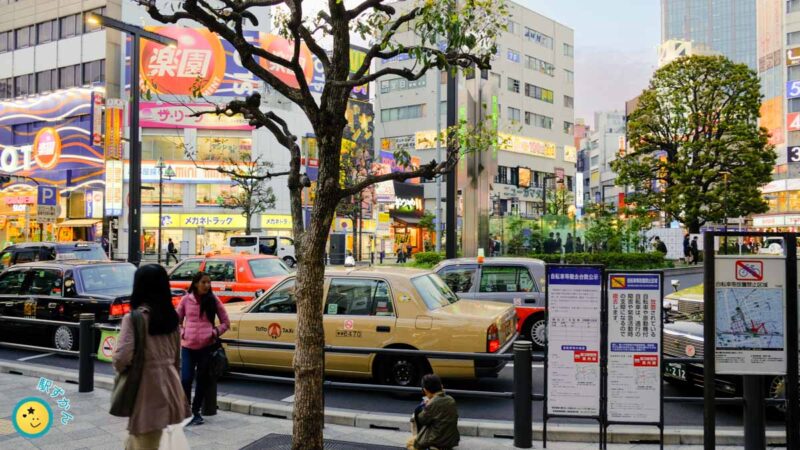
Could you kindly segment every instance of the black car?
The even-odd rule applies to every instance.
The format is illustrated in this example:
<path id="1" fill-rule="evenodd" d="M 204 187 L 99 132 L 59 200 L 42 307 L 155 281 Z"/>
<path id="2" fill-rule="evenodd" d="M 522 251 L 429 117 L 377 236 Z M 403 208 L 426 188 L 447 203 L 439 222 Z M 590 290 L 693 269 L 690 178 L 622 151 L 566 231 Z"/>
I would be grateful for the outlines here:
<path id="1" fill-rule="evenodd" d="M 96 323 L 117 324 L 130 309 L 130 298 L 136 266 L 122 262 L 69 260 L 65 261 L 44 261 L 15 265 L 0 274 L 0 317 L 20 317 L 79 323 L 80 313 L 94 313 Z M 78 343 L 78 331 L 76 327 L 25 322 L 3 321 L 0 325 L 0 341 L 32 343 L 42 340 L 44 345 L 63 350 L 76 350 Z"/>
<path id="2" fill-rule="evenodd" d="M 32 242 L 11 245 L 7 247 L 0 252 L 0 271 L 17 264 L 40 261 L 63 260 L 108 260 L 108 257 L 100 244 L 95 242 Z"/>

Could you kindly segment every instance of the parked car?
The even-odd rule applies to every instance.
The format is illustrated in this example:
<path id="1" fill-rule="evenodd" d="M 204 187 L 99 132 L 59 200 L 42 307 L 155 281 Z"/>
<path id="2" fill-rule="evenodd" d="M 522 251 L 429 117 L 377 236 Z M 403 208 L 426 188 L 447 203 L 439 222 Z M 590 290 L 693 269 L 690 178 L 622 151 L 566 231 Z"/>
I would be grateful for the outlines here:
<path id="1" fill-rule="evenodd" d="M 545 300 L 545 263 L 541 260 L 529 258 L 485 258 L 482 264 L 474 258 L 461 258 L 442 261 L 433 269 L 461 299 L 490 300 L 513 304 L 516 309 L 518 329 L 521 338 L 532 341 L 535 349 L 540 350 L 544 348 L 546 341 Z"/>
<path id="2" fill-rule="evenodd" d="M 7 247 L 0 252 L 0 270 L 8 268 L 16 264 L 39 261 L 62 260 L 76 259 L 81 260 L 108 260 L 108 257 L 100 244 L 95 242 L 32 242 L 28 243 L 13 244 Z"/>
<path id="3" fill-rule="evenodd" d="M 234 253 L 244 253 L 256 255 L 261 254 L 262 247 L 266 250 L 265 254 L 275 256 L 283 260 L 286 265 L 290 267 L 294 267 L 296 263 L 296 259 L 294 242 L 290 237 L 268 235 L 264 236 L 250 235 L 241 235 L 228 237 L 228 245 Z"/>
<path id="4" fill-rule="evenodd" d="M 514 308 L 503 303 L 460 300 L 437 275 L 428 271 L 409 269 L 360 268 L 356 269 L 326 271 L 323 296 L 325 344 L 335 346 L 366 347 L 485 353 L 505 353 L 516 338 Z M 325 368 L 327 374 L 366 378 L 371 377 L 382 383 L 405 386 L 418 386 L 423 374 L 434 372 L 444 378 L 470 379 L 495 376 L 506 365 L 505 361 L 485 361 L 430 359 L 422 357 L 325 353 Z M 295 342 L 297 326 L 295 295 L 295 277 L 289 275 L 252 304 L 228 306 L 231 326 L 225 338 L 246 341 Z M 249 347 L 245 344 L 229 343 L 226 348 L 230 366 L 291 372 L 294 351 Z"/>
<path id="5" fill-rule="evenodd" d="M 775 255 L 783 253 L 783 238 L 779 237 L 766 237 L 760 247 L 758 253 L 761 254 L 773 254 Z"/>
<path id="6" fill-rule="evenodd" d="M 693 287 L 675 292 L 665 296 L 665 304 L 669 304 L 671 310 L 664 325 L 663 342 L 663 351 L 664 357 L 685 357 L 704 358 L 704 329 L 703 284 Z M 702 364 L 668 363 L 664 364 L 664 376 L 667 381 L 676 384 L 703 388 L 704 382 L 704 370 Z M 742 395 L 742 378 L 738 376 L 717 375 L 715 381 L 716 390 L 721 393 L 729 395 Z M 785 378 L 781 376 L 765 376 L 765 391 L 769 398 L 785 399 Z M 774 408 L 780 412 L 785 412 L 785 405 L 779 405 Z"/>
<path id="7" fill-rule="evenodd" d="M 187 290 L 190 286 L 192 277 L 200 270 L 207 272 L 211 278 L 212 290 L 223 303 L 232 302 L 250 301 L 257 297 L 271 287 L 290 271 L 283 261 L 275 256 L 240 254 L 222 254 L 205 257 L 192 257 L 184 259 L 169 271 L 170 283 L 173 290 Z M 173 300 L 179 300 L 180 292 L 175 291 Z"/>
<path id="8" fill-rule="evenodd" d="M 117 324 L 130 309 L 130 299 L 136 267 L 130 263 L 103 261 L 68 260 L 64 261 L 42 261 L 15 265 L 0 274 L 0 316 L 42 319 L 77 323 L 81 313 L 93 313 L 97 323 Z M 43 334 L 54 348 L 64 350 L 75 350 L 78 344 L 78 328 L 64 325 L 47 325 L 4 321 L 0 327 L 0 341 L 16 337 L 28 339 L 31 334 Z"/>

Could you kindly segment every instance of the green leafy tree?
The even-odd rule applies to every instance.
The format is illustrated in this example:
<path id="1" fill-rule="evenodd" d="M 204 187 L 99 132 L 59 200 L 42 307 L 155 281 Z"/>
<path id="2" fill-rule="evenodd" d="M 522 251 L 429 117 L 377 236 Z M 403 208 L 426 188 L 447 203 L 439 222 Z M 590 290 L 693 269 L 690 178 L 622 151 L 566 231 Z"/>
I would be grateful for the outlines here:
<path id="1" fill-rule="evenodd" d="M 584 236 L 586 248 L 590 249 L 594 252 L 604 251 L 613 252 L 622 252 L 622 236 L 619 227 L 618 218 L 614 208 L 601 204 L 591 204 L 587 206 L 587 213 L 585 221 L 586 225 L 586 229 Z"/>
<path id="2" fill-rule="evenodd" d="M 517 256 L 522 256 L 533 250 L 540 249 L 542 240 L 539 224 L 533 220 L 523 218 L 516 214 L 506 217 L 505 222 L 506 250 L 507 254 Z M 526 238 L 526 230 L 530 230 L 530 232 Z"/>
<path id="3" fill-rule="evenodd" d="M 389 173 L 371 173 L 361 180 L 340 184 L 342 137 L 347 123 L 346 110 L 352 89 L 390 77 L 414 81 L 426 76 L 429 69 L 436 68 L 456 73 L 462 68 L 477 67 L 486 71 L 497 50 L 496 39 L 506 27 L 507 7 L 503 0 L 419 0 L 404 2 L 372 0 L 314 2 L 315 10 L 302 0 L 186 0 L 166 3 L 153 0 L 136 0 L 156 22 L 196 24 L 228 41 L 241 64 L 274 92 L 300 108 L 306 116 L 317 140 L 319 157 L 318 178 L 308 228 L 303 221 L 303 191 L 312 185 L 301 172 L 301 147 L 290 123 L 280 116 L 280 110 L 262 110 L 261 96 L 257 93 L 217 106 L 213 113 L 230 116 L 241 114 L 253 126 L 269 130 L 290 155 L 290 167 L 286 174 L 298 266 L 294 293 L 297 307 L 296 348 L 293 359 L 295 386 L 293 421 L 293 449 L 323 449 L 324 398 L 323 387 L 324 338 L 322 313 L 324 272 L 323 257 L 332 222 L 339 202 L 379 182 L 425 177 L 429 179 L 452 172 L 462 152 L 480 150 L 484 147 L 464 145 L 471 139 L 456 139 L 456 129 L 449 130 L 447 161 L 430 161 L 417 168 Z M 270 6 L 277 32 L 292 42 L 291 51 L 273 51 L 245 38 L 245 28 L 258 24 L 259 7 Z M 315 95 L 309 87 L 301 55 L 304 48 L 312 53 L 326 77 L 321 95 Z M 369 42 L 363 59 L 351 60 L 351 37 L 354 33 Z M 401 66 L 374 62 L 399 58 L 414 62 Z M 397 162 L 409 160 L 407 151 L 399 150 L 394 154 Z"/>
<path id="4" fill-rule="evenodd" d="M 569 205 L 574 204 L 574 197 L 572 193 L 562 186 L 560 186 L 555 189 L 547 191 L 547 213 L 551 215 L 567 215 Z"/>
<path id="5" fill-rule="evenodd" d="M 626 207 L 619 216 L 619 225 L 622 248 L 628 252 L 647 252 L 645 232 L 652 228 L 653 223 L 656 218 L 652 212 L 638 205 Z"/>
<path id="6" fill-rule="evenodd" d="M 618 175 L 617 184 L 636 186 L 632 201 L 646 208 L 661 211 L 685 225 L 691 233 L 697 233 L 705 223 L 767 211 L 767 206 L 758 188 L 770 181 L 776 155 L 768 141 L 768 132 L 757 124 L 761 99 L 759 79 L 745 64 L 736 64 L 721 56 L 692 56 L 678 59 L 656 71 L 648 87 L 639 98 L 638 108 L 632 113 L 627 124 L 628 140 L 634 150 L 611 163 Z"/>

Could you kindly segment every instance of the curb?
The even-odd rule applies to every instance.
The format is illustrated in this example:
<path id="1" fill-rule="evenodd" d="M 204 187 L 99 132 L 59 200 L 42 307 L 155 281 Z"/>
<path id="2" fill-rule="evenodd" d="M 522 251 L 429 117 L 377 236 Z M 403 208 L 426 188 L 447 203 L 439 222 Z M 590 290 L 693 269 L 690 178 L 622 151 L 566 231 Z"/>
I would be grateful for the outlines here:
<path id="1" fill-rule="evenodd" d="M 703 274 L 704 272 L 703 265 L 696 265 L 698 266 L 688 267 L 669 268 L 661 269 L 657 269 L 657 271 L 663 271 L 665 278 L 669 276 L 675 276 L 697 274 Z"/>
<path id="2" fill-rule="evenodd" d="M 324 423 L 359 428 L 410 432 L 410 415 L 384 414 L 363 411 L 325 408 Z M 294 406 L 282 402 L 254 399 L 241 396 L 223 394 L 218 396 L 217 404 L 219 410 L 255 416 L 291 420 Z M 6 362 L 0 362 L 0 373 L 34 377 L 47 377 L 51 380 L 78 385 L 78 371 L 50 368 L 44 366 Z M 552 423 L 548 425 L 548 441 L 595 443 L 599 441 L 599 425 Z M 513 422 L 465 419 L 459 420 L 458 427 L 462 436 L 513 439 Z M 650 444 L 659 442 L 659 430 L 654 426 L 614 425 L 609 427 L 608 442 L 618 444 Z M 703 427 L 664 427 L 664 445 L 703 445 Z M 744 445 L 743 427 L 716 427 L 716 445 Z M 766 430 L 767 445 L 785 445 L 785 434 L 783 430 Z M 94 387 L 109 390 L 113 387 L 113 377 L 95 374 Z M 534 423 L 532 428 L 534 441 L 542 441 L 542 423 Z"/>

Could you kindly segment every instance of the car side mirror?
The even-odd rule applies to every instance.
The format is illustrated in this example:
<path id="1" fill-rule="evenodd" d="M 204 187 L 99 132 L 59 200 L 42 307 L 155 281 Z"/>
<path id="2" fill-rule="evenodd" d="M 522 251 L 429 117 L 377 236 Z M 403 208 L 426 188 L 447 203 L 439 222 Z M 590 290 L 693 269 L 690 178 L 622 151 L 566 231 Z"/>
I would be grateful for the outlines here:
<path id="1" fill-rule="evenodd" d="M 73 297 L 77 295 L 75 280 L 71 278 L 67 278 L 64 282 L 64 295 L 67 297 Z"/>

